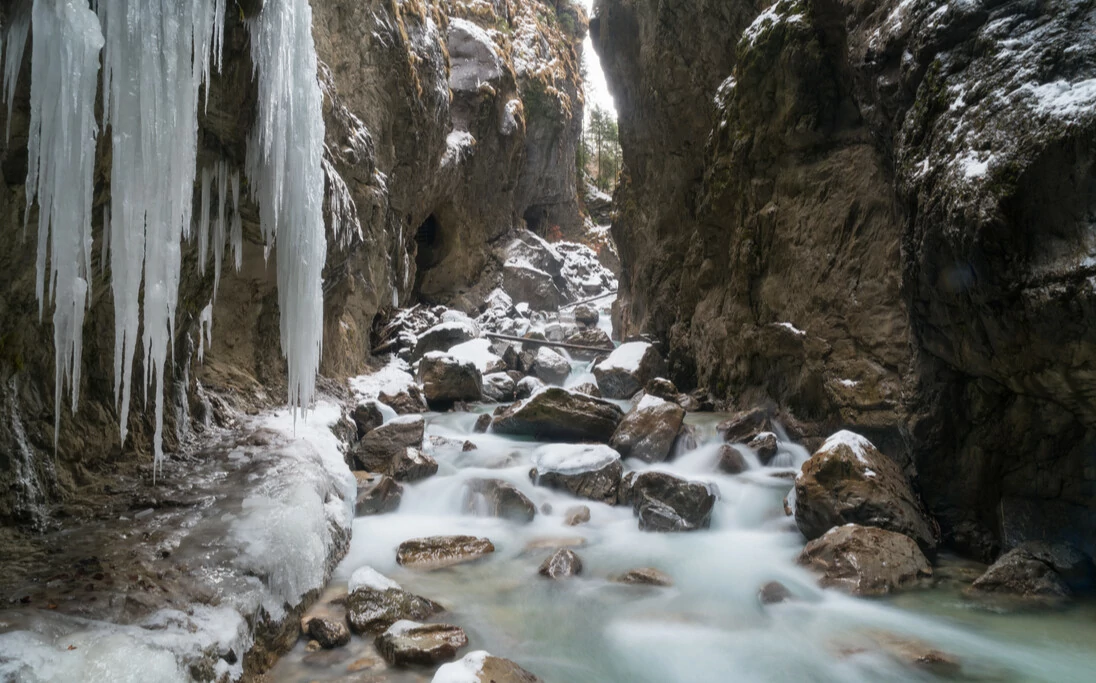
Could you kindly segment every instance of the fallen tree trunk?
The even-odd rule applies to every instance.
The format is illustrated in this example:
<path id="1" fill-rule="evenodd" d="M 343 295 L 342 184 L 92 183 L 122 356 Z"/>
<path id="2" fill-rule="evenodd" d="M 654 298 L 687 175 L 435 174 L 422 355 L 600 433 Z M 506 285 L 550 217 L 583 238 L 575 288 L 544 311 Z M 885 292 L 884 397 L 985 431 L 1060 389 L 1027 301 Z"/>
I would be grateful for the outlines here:
<path id="1" fill-rule="evenodd" d="M 601 347 L 572 344 L 561 342 L 546 341 L 493 333 L 485 333 L 485 336 L 492 339 L 516 342 L 524 344 L 559 347 L 564 349 L 600 353 L 610 353 L 615 350 L 615 347 Z"/>

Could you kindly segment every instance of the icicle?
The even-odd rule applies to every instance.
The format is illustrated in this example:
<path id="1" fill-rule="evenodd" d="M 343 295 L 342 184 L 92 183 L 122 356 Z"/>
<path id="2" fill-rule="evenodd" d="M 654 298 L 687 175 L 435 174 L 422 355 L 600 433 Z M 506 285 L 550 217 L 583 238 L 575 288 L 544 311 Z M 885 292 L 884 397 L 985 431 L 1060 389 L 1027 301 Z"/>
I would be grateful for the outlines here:
<path id="1" fill-rule="evenodd" d="M 212 301 L 201 311 L 199 318 L 199 342 L 198 359 L 201 363 L 204 359 L 204 350 L 206 346 L 212 344 L 212 316 L 213 306 Z"/>
<path id="2" fill-rule="evenodd" d="M 99 55 L 104 42 L 96 17 L 82 0 L 34 0 L 32 15 L 34 30 L 30 108 L 31 119 L 28 146 L 27 217 L 36 198 L 39 206 L 36 292 L 41 317 L 47 298 L 52 298 L 55 354 L 55 449 L 59 427 L 62 389 L 67 378 L 71 384 L 71 407 L 74 412 L 78 403 L 82 349 L 82 326 L 89 299 L 91 248 L 91 209 L 96 127 L 93 111 Z M 48 255 L 50 270 L 45 269 Z"/>
<path id="3" fill-rule="evenodd" d="M 198 259 L 199 273 L 204 275 L 208 259 L 210 213 L 210 196 L 213 173 L 211 168 L 202 168 L 200 195 L 200 214 L 197 239 L 198 239 Z"/>
<path id="4" fill-rule="evenodd" d="M 355 236 L 360 240 L 362 236 L 360 223 L 358 219 L 356 205 L 350 195 L 349 189 L 342 177 L 325 157 L 322 162 L 327 184 L 327 212 L 330 217 L 332 236 L 344 246 L 348 245 Z"/>
<path id="5" fill-rule="evenodd" d="M 224 8 L 224 0 L 115 0 L 97 3 L 106 41 L 103 59 L 103 119 L 110 124 L 113 135 L 112 194 L 111 270 L 115 309 L 115 391 L 120 403 L 120 428 L 123 442 L 127 434 L 133 363 L 139 330 L 144 354 L 144 390 L 155 387 L 154 473 L 162 461 L 164 369 L 172 343 L 180 273 L 181 239 L 190 232 L 196 164 L 198 93 L 208 71 L 209 53 L 221 45 L 224 37 L 213 35 L 215 28 L 223 28 L 223 18 L 215 15 Z"/>
<path id="6" fill-rule="evenodd" d="M 219 284 L 226 240 L 226 222 L 225 207 L 227 199 L 228 168 L 226 162 L 222 160 L 216 164 L 216 172 L 218 196 L 217 203 L 217 215 L 213 233 L 214 267 L 214 299 L 219 288 Z"/>
<path id="7" fill-rule="evenodd" d="M 232 220 L 230 234 L 230 241 L 233 254 L 235 270 L 238 272 L 241 268 L 242 264 L 242 221 L 239 209 L 240 183 L 239 171 L 233 171 L 230 177 L 230 182 L 232 201 Z"/>
<path id="8" fill-rule="evenodd" d="M 259 16 L 250 21 L 252 60 L 258 75 L 258 122 L 249 139 L 247 166 L 253 195 L 259 198 L 260 224 L 268 249 L 276 242 L 281 344 L 288 366 L 289 403 L 292 407 L 306 409 L 310 405 L 322 348 L 322 275 L 326 254 L 323 213 L 324 194 L 322 97 L 317 77 L 317 62 L 311 30 L 311 9 L 307 0 L 267 0 Z"/>
<path id="9" fill-rule="evenodd" d="M 3 99 L 7 105 L 6 138 L 10 140 L 10 131 L 14 99 L 18 77 L 22 62 L 31 21 L 30 2 L 22 2 L 15 6 L 8 17 L 10 22 L 5 31 L 5 44 L 3 82 Z"/>

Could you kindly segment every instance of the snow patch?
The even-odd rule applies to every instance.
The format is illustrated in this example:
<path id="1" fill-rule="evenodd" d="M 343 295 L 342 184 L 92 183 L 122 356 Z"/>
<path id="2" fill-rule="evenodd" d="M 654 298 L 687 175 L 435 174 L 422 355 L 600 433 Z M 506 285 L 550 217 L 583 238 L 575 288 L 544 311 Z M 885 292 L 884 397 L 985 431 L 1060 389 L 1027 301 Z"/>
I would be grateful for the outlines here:
<path id="1" fill-rule="evenodd" d="M 798 24 L 804 22 L 805 16 L 801 13 L 789 13 L 793 3 L 786 0 L 782 0 L 775 3 L 763 12 L 745 29 L 742 38 L 751 48 L 763 34 L 780 24 Z M 911 0 L 903 0 L 908 3 Z"/>
<path id="2" fill-rule="evenodd" d="M 632 373 L 638 372 L 641 364 L 652 344 L 645 342 L 630 342 L 621 345 L 608 356 L 598 367 L 605 371 L 617 370 Z"/>
<path id="3" fill-rule="evenodd" d="M 820 451 L 829 451 L 843 445 L 848 447 L 856 456 L 859 461 L 866 465 L 870 464 L 866 454 L 868 448 L 874 450 L 874 446 L 869 440 L 862 436 L 851 431 L 846 430 L 842 430 L 830 436 L 821 447 Z"/>
<path id="4" fill-rule="evenodd" d="M 532 453 L 532 462 L 540 474 L 548 472 L 562 474 L 576 474 L 600 470 L 615 461 L 621 460 L 618 452 L 606 445 L 549 444 L 538 448 Z"/>
<path id="5" fill-rule="evenodd" d="M 504 363 L 500 357 L 491 352 L 491 343 L 489 339 L 479 338 L 451 347 L 448 352 L 452 356 L 464 361 L 468 361 L 474 363 L 481 373 L 485 373 L 494 368 L 497 368 Z"/>
<path id="6" fill-rule="evenodd" d="M 473 651 L 458 661 L 445 664 L 439 668 L 432 679 L 431 683 L 480 683 L 482 670 L 486 660 L 490 655 L 485 651 Z"/>
<path id="7" fill-rule="evenodd" d="M 363 566 L 353 572 L 349 580 L 348 588 L 348 592 L 352 593 L 356 591 L 360 588 L 365 588 L 377 591 L 398 590 L 402 590 L 399 584 L 378 572 L 373 568 L 369 566 Z"/>
<path id="8" fill-rule="evenodd" d="M 414 377 L 410 374 L 408 364 L 394 355 L 385 367 L 372 374 L 349 378 L 349 384 L 352 390 L 360 400 L 377 400 L 380 394 L 395 395 L 407 391 L 415 382 Z"/>

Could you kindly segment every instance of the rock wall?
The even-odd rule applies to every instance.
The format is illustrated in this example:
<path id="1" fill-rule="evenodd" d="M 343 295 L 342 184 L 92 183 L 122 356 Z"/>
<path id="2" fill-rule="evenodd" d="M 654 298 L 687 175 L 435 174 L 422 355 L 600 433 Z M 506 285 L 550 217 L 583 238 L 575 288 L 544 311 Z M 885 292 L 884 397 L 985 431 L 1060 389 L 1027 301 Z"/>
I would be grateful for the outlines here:
<path id="1" fill-rule="evenodd" d="M 576 195 L 574 152 L 582 119 L 580 48 L 587 27 L 584 13 L 565 0 L 313 0 L 313 34 L 320 63 L 318 77 L 324 91 L 329 245 L 325 272 L 324 351 L 320 372 L 333 379 L 365 371 L 374 320 L 388 308 L 418 298 L 475 308 L 479 294 L 494 284 L 502 265 L 492 243 L 529 219 L 581 222 Z M 53 346 L 48 314 L 40 323 L 34 291 L 35 235 L 23 232 L 30 67 L 27 47 L 10 119 L 11 137 L 0 149 L 0 320 L 0 522 L 43 526 L 49 522 L 49 504 L 88 489 L 108 489 L 117 473 L 150 469 L 152 421 L 135 389 L 129 440 L 120 444 L 113 381 L 113 308 L 100 257 L 103 207 L 109 203 L 109 145 L 100 143 L 95 181 L 92 303 L 84 328 L 84 363 L 78 412 L 64 411 L 54 453 Z M 166 403 L 165 450 L 172 451 L 212 421 L 231 420 L 229 407 L 246 411 L 285 401 L 284 363 L 280 352 L 275 268 L 265 260 L 256 207 L 243 201 L 244 255 L 240 273 L 226 263 L 213 308 L 212 346 L 197 363 L 200 313 L 213 297 L 212 274 L 199 275 L 195 245 L 184 245 L 172 380 L 161 393 Z M 243 11 L 252 12 L 262 3 L 228 3 L 223 70 L 212 77 L 208 103 L 199 114 L 199 169 L 222 160 L 242 171 L 257 98 Z M 334 239 L 335 220 L 351 230 L 348 242 Z M 0 128 L 9 125 L 6 110 L 0 109 Z"/>
<path id="2" fill-rule="evenodd" d="M 742 406 L 774 401 L 807 437 L 843 427 L 857 428 L 910 469 L 951 546 L 985 558 L 1028 537 L 1064 538 L 1091 550 L 1096 542 L 1096 434 L 1093 430 L 1094 294 L 1092 229 L 1096 220 L 1096 7 L 1089 1 L 785 0 L 766 2 L 699 0 L 688 5 L 637 0 L 597 0 L 590 30 L 619 109 L 624 166 L 613 230 L 624 266 L 616 321 L 624 335 L 649 331 L 666 343 L 675 382 L 706 387 Z"/>

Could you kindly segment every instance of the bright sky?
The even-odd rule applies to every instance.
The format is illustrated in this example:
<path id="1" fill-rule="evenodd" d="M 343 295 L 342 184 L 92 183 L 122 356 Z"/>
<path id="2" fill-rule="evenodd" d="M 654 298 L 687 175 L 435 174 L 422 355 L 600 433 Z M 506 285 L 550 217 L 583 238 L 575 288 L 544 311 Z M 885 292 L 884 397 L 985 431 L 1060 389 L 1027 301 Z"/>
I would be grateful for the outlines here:
<path id="1" fill-rule="evenodd" d="M 613 100 L 608 90 L 606 80 L 597 55 L 592 45 L 591 39 L 588 35 L 584 42 L 583 57 L 587 66 L 586 90 L 587 100 L 586 115 L 588 120 L 589 114 L 595 104 L 607 110 L 616 118 L 617 113 Z M 592 8 L 593 0 L 577 0 L 586 10 L 588 15 L 592 15 Z"/>

